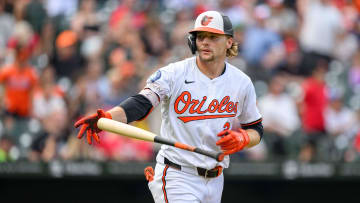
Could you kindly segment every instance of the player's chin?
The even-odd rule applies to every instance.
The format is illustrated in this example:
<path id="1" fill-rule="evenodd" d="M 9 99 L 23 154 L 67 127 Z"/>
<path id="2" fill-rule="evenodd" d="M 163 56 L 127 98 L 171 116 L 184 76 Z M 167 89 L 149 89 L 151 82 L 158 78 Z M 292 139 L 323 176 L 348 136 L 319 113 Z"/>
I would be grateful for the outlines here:
<path id="1" fill-rule="evenodd" d="M 202 52 L 202 53 L 199 54 L 200 59 L 204 61 L 210 61 L 214 60 L 214 58 L 212 54 Z"/>

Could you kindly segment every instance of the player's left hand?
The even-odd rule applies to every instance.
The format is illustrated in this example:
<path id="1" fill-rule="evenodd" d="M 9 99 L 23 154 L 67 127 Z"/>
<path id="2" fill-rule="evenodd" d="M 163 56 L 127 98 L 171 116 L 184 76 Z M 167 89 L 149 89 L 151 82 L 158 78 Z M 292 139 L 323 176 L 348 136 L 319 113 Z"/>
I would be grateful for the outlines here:
<path id="1" fill-rule="evenodd" d="M 152 180 L 154 179 L 153 176 L 155 175 L 154 170 L 151 166 L 149 166 L 145 168 L 144 171 L 145 177 L 148 182 L 154 181 Z"/>
<path id="2" fill-rule="evenodd" d="M 248 134 L 245 130 L 241 129 L 238 130 L 240 131 L 229 130 L 225 130 L 219 133 L 217 136 L 222 137 L 221 139 L 216 142 L 216 145 L 220 146 L 222 151 L 224 151 L 224 154 L 227 155 L 235 153 L 241 150 L 246 146 L 249 144 L 250 140 Z"/>

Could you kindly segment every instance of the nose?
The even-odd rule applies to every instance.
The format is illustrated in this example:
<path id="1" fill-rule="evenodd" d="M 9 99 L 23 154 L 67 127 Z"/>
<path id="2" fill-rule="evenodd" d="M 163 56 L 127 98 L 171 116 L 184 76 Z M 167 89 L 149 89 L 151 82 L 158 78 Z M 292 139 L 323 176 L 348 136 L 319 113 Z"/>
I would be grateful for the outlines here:
<path id="1" fill-rule="evenodd" d="M 203 38 L 199 38 L 201 39 L 199 40 L 202 45 L 209 45 L 210 39 L 209 37 L 201 37 Z"/>

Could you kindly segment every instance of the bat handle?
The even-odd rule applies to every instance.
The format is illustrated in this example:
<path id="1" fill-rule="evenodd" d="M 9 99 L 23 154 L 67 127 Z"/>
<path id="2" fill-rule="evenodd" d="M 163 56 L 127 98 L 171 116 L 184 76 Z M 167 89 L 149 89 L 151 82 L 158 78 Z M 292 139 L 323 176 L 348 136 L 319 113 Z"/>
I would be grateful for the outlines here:
<path id="1" fill-rule="evenodd" d="M 172 146 L 185 150 L 198 153 L 215 159 L 220 162 L 221 161 L 223 160 L 225 155 L 222 153 L 217 152 L 213 151 L 210 151 L 195 147 L 191 146 L 178 142 L 174 142 L 159 136 L 155 136 L 154 141 L 154 142 L 168 145 Z"/>

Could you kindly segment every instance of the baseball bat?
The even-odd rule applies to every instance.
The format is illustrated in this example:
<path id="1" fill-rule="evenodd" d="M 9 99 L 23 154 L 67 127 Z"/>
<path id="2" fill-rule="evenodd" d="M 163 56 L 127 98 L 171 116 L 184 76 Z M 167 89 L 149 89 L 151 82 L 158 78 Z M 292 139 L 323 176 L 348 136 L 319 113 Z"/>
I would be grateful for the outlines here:
<path id="1" fill-rule="evenodd" d="M 158 143 L 176 147 L 185 150 L 198 153 L 209 157 L 213 158 L 218 161 L 222 161 L 224 158 L 224 154 L 218 152 L 205 150 L 197 147 L 195 147 L 178 142 L 167 139 L 157 135 L 153 133 L 127 124 L 113 120 L 105 118 L 100 118 L 97 123 L 98 128 L 102 130 L 110 132 L 137 139 L 145 141 Z"/>

